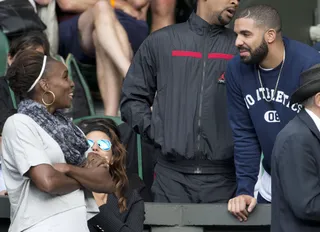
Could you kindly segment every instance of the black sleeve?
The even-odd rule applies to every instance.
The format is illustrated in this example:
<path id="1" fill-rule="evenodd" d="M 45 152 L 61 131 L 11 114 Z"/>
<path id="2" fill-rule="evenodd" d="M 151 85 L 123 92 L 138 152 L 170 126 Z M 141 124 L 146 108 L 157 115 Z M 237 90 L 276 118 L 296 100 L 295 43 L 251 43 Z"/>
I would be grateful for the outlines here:
<path id="1" fill-rule="evenodd" d="M 1 108 L 0 115 L 0 135 L 1 137 L 3 127 L 5 122 L 7 118 L 16 113 L 16 109 L 14 109 L 12 101 L 9 90 L 9 87 L 7 82 L 4 77 L 0 77 L 0 110 Z"/>
<path id="2" fill-rule="evenodd" d="M 153 47 L 154 39 L 151 35 L 142 44 L 137 52 L 129 69 L 123 84 L 121 101 L 120 106 L 122 120 L 128 123 L 136 132 L 141 134 L 145 138 L 150 139 L 151 109 L 154 100 L 156 89 L 156 70 L 155 53 Z"/>
<path id="3" fill-rule="evenodd" d="M 285 199 L 289 204 L 294 214 L 299 218 L 303 220 L 308 220 L 320 222 L 320 184 L 319 167 L 313 155 L 318 155 L 319 151 L 311 141 L 310 143 L 310 138 L 302 134 L 294 137 L 289 137 L 284 144 L 282 148 L 276 156 L 278 161 L 277 168 Z"/>
<path id="4" fill-rule="evenodd" d="M 90 232 L 99 232 L 96 228 L 92 223 L 89 222 L 91 222 L 89 219 L 88 223 L 88 227 Z"/>
<path id="5" fill-rule="evenodd" d="M 125 222 L 122 222 L 117 214 L 112 211 L 107 205 L 100 206 L 100 213 L 88 222 L 93 227 L 98 228 L 98 232 L 103 230 L 105 231 L 120 232 L 143 232 L 144 214 L 144 204 L 143 200 L 139 200 L 132 204 L 130 208 Z"/>

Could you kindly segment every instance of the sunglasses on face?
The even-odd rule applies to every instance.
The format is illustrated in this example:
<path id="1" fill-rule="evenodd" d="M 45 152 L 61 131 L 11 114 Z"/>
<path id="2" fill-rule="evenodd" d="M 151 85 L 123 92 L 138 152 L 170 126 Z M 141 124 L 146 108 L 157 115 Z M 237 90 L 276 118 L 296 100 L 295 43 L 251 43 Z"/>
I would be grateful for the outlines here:
<path id="1" fill-rule="evenodd" d="M 97 140 L 96 142 L 99 147 L 101 149 L 104 151 L 108 151 L 110 150 L 112 145 L 110 141 L 105 139 L 99 139 L 101 140 Z M 92 148 L 94 146 L 95 142 L 96 141 L 94 141 L 90 139 L 87 140 L 90 147 Z"/>

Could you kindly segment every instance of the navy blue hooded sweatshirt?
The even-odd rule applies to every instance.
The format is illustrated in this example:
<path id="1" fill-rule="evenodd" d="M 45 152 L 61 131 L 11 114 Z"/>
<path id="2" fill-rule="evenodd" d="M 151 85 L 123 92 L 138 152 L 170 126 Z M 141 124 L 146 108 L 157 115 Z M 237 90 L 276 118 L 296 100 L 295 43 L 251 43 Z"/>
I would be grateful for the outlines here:
<path id="1" fill-rule="evenodd" d="M 258 76 L 258 65 L 249 65 L 242 63 L 239 56 L 237 56 L 229 62 L 225 77 L 226 79 L 228 103 L 228 111 L 231 127 L 233 132 L 235 147 L 235 152 L 234 157 L 235 161 L 238 186 L 237 195 L 249 195 L 253 196 L 255 185 L 259 171 L 261 153 L 264 153 L 263 167 L 270 175 L 271 171 L 271 155 L 275 140 L 277 135 L 292 118 L 302 109 L 301 105 L 290 103 L 290 98 L 293 93 L 299 86 L 300 82 L 299 77 L 301 73 L 316 64 L 320 63 L 320 55 L 316 50 L 307 45 L 290 39 L 284 38 L 286 57 L 277 90 L 272 101 L 268 102 L 263 99 L 263 91 L 266 99 L 271 99 L 274 92 L 281 65 L 270 71 L 260 69 L 262 84 L 262 88 Z"/>

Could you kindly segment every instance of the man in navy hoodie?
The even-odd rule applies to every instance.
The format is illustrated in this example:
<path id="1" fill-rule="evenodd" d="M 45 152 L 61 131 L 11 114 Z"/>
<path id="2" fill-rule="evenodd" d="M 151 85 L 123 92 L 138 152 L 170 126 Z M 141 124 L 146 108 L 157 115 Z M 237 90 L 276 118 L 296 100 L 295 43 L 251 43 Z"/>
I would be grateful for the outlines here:
<path id="1" fill-rule="evenodd" d="M 241 53 L 229 62 L 225 77 L 227 88 L 229 120 L 233 132 L 235 147 L 235 163 L 238 186 L 236 196 L 228 202 L 228 210 L 241 221 L 245 221 L 256 205 L 257 201 L 254 197 L 254 187 L 257 181 L 261 157 L 261 153 L 265 154 L 262 163 L 264 169 L 258 196 L 258 203 L 271 203 L 271 154 L 277 134 L 301 109 L 301 104 L 290 104 L 290 96 L 299 86 L 299 77 L 302 72 L 320 62 L 320 55 L 316 50 L 302 43 L 282 37 L 281 28 L 281 19 L 276 9 L 266 5 L 256 5 L 242 11 L 235 22 L 235 31 L 237 35 L 236 45 Z"/>

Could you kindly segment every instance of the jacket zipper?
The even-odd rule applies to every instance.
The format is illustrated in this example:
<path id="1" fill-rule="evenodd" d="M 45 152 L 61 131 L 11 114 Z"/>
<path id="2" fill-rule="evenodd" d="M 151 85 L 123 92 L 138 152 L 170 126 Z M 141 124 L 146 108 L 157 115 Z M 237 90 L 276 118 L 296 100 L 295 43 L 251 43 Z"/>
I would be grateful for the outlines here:
<path id="1" fill-rule="evenodd" d="M 206 68 L 207 56 L 206 47 L 207 31 L 205 31 L 204 41 L 203 58 L 203 67 L 202 76 L 200 94 L 199 105 L 198 130 L 199 128 L 197 139 L 197 150 L 199 153 L 200 155 L 200 149 L 201 131 L 201 126 L 202 108 L 204 83 L 206 72 Z M 195 157 L 198 158 L 200 157 Z"/>

